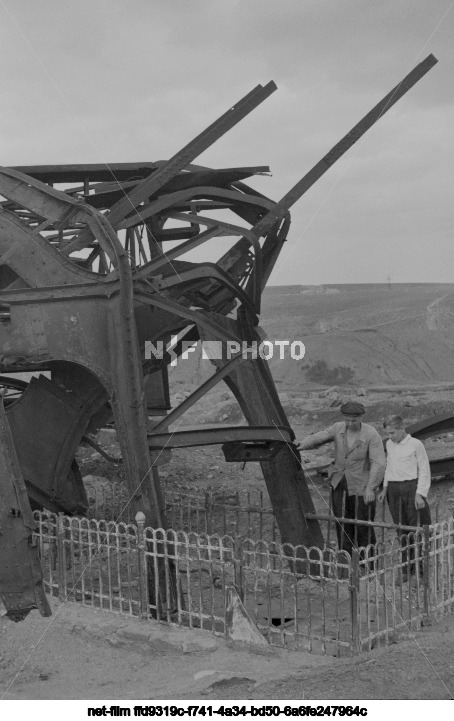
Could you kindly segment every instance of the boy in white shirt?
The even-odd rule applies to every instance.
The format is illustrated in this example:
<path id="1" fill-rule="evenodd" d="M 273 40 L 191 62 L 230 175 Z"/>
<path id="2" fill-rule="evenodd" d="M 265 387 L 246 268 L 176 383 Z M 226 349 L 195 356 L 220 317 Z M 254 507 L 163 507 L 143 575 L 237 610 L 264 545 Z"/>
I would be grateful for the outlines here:
<path id="1" fill-rule="evenodd" d="M 387 418 L 383 424 L 388 436 L 386 444 L 387 458 L 383 489 L 378 496 L 378 501 L 383 502 L 386 496 L 390 511 L 394 523 L 410 526 L 419 527 L 431 524 L 430 509 L 426 499 L 431 485 L 430 465 L 425 448 L 422 442 L 406 433 L 404 422 L 400 416 L 394 415 Z M 402 560 L 405 565 L 409 561 L 407 553 L 407 532 L 398 531 L 398 535 L 402 538 Z M 414 564 L 412 564 L 411 573 L 415 572 Z M 406 576 L 406 568 L 402 574 Z"/>

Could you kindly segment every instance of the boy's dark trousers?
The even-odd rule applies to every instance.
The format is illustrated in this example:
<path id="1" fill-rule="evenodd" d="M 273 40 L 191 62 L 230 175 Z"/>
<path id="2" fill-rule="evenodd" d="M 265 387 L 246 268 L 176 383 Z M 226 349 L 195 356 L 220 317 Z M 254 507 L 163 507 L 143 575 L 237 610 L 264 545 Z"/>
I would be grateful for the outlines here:
<path id="1" fill-rule="evenodd" d="M 430 509 L 426 499 L 424 509 L 417 510 L 415 504 L 415 498 L 417 486 L 417 479 L 412 479 L 408 480 L 395 482 L 389 482 L 387 492 L 387 498 L 390 511 L 393 521 L 397 525 L 402 525 L 418 527 L 431 524 L 431 518 Z M 411 573 L 415 573 L 415 544 L 414 535 L 410 532 L 397 529 L 397 535 L 401 539 L 402 553 L 402 563 Z M 422 549 L 418 549 L 418 555 L 421 559 L 422 553 Z M 422 561 L 420 561 L 420 570 L 422 573 Z"/>
<path id="2" fill-rule="evenodd" d="M 332 508 L 334 516 L 363 520 L 373 521 L 375 517 L 375 502 L 366 505 L 363 495 L 349 495 L 346 478 L 344 476 L 336 487 L 332 489 Z M 353 547 L 357 547 L 366 546 L 370 544 L 375 544 L 376 540 L 374 529 L 370 526 L 364 526 L 352 524 L 336 522 L 336 527 L 339 550 L 343 550 L 347 552 L 351 555 Z M 345 506 L 343 504 L 345 496 Z"/>

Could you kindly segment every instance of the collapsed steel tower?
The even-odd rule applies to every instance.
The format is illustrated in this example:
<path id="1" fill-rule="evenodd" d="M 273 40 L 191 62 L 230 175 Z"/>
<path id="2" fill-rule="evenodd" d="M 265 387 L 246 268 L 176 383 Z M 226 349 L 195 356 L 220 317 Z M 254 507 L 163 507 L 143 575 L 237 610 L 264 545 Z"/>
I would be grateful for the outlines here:
<path id="1" fill-rule="evenodd" d="M 51 613 L 42 587 L 38 549 L 32 545 L 33 509 L 40 508 L 71 514 L 84 514 L 88 501 L 74 455 L 84 436 L 112 421 L 116 428 L 133 509 L 144 512 L 147 526 L 167 527 L 157 465 L 162 449 L 221 443 L 227 460 L 260 462 L 283 542 L 323 547 L 323 538 L 317 521 L 305 518 L 314 508 L 293 442 L 294 438 L 265 360 L 236 355 L 214 361 L 216 373 L 177 407 L 170 411 L 167 367 L 190 341 L 261 342 L 258 327 L 261 295 L 289 232 L 291 206 L 401 97 L 437 62 L 431 54 L 377 105 L 278 202 L 272 201 L 243 183 L 248 177 L 267 171 L 267 167 L 214 169 L 194 165 L 192 161 L 277 89 L 272 81 L 264 87 L 259 85 L 167 162 L 13 167 L 0 169 L 0 322 L 1 372 L 14 375 L 1 377 L 6 402 L 0 404 L 0 595 L 11 618 L 18 620 L 36 606 L 44 616 Z M 222 379 L 232 389 L 249 426 L 170 431 L 173 423 L 206 392 Z M 215 263 L 179 261 L 180 257 L 215 237 L 221 248 L 223 238 L 240 238 Z M 165 347 L 161 357 L 144 357 L 145 341 Z M 13 377 L 22 372 L 35 373 L 28 384 Z M 150 430 L 148 416 L 166 416 Z M 180 339 L 170 355 L 169 343 L 176 334 Z"/>

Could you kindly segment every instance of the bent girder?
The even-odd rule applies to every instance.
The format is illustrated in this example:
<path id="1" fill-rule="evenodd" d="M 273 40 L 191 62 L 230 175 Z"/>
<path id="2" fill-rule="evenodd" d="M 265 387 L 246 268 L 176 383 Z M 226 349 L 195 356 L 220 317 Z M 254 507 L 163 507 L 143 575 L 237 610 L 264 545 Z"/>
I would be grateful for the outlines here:
<path id="1" fill-rule="evenodd" d="M 183 349 L 185 341 L 260 342 L 257 330 L 261 294 L 288 234 L 291 205 L 437 61 L 430 55 L 277 203 L 244 184 L 245 177 L 267 171 L 267 167 L 214 169 L 193 165 L 192 161 L 276 89 L 273 82 L 255 88 L 168 161 L 108 166 L 52 166 L 0 169 L 0 262 L 0 372 L 46 371 L 51 377 L 34 379 L 21 398 L 10 403 L 4 416 L 2 438 L 10 460 L 4 463 L 9 504 L 18 492 L 13 480 L 21 473 L 33 502 L 67 512 L 79 512 L 85 498 L 73 465 L 75 449 L 85 433 L 112 412 L 120 444 L 131 504 L 145 513 L 146 524 L 166 528 L 165 509 L 156 466 L 160 450 L 158 434 L 150 433 L 148 413 L 163 413 L 163 401 L 146 400 L 146 377 L 159 371 L 161 386 L 167 382 L 163 368 Z M 247 454 L 249 443 L 261 465 L 283 540 L 298 545 L 323 545 L 318 521 L 306 518 L 313 505 L 290 428 L 265 360 L 259 358 L 230 363 L 216 360 L 217 375 L 172 413 L 178 418 L 218 381 L 223 380 L 234 394 L 250 427 L 223 434 L 202 432 L 202 442 L 223 438 L 232 456 Z M 33 454 L 27 449 L 26 436 L 40 420 L 40 408 L 48 417 L 37 435 L 45 477 L 33 467 Z M 161 359 L 145 359 L 144 342 L 149 339 L 169 341 L 172 335 L 181 336 L 172 354 L 167 346 Z M 221 248 L 217 263 L 187 261 L 187 254 L 208 244 Z M 35 570 L 24 563 L 27 589 L 33 587 Z M 189 445 L 201 435 L 178 438 Z"/>

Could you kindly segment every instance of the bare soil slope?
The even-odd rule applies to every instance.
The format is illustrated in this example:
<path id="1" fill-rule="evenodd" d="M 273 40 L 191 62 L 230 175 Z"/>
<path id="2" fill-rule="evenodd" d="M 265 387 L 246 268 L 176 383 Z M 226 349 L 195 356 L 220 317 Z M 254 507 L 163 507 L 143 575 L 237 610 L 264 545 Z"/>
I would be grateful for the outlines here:
<path id="1" fill-rule="evenodd" d="M 277 349 L 270 363 L 276 383 L 282 388 L 304 389 L 316 383 L 329 387 L 343 381 L 359 385 L 454 382 L 454 284 L 360 284 L 353 285 L 305 286 L 277 286 L 266 289 L 264 293 L 260 324 L 270 340 L 302 341 L 306 347 L 306 357 L 301 360 L 293 360 L 287 352 L 281 361 Z M 171 380 L 186 385 L 204 380 L 213 371 L 210 362 L 202 359 L 197 351 L 171 371 Z M 316 363 L 322 361 L 322 366 L 317 373 Z"/>
<path id="2" fill-rule="evenodd" d="M 272 363 L 273 376 L 282 383 L 300 386 L 311 377 L 310 369 L 318 361 L 324 361 L 330 371 L 342 367 L 352 370 L 351 382 L 367 384 L 448 381 L 454 381 L 454 285 L 422 284 L 404 284 L 400 285 L 348 285 L 326 286 L 318 289 L 296 288 L 270 288 L 264 295 L 261 323 L 270 338 L 281 337 L 285 331 L 291 340 L 302 340 L 306 346 L 305 362 L 296 362 L 289 359 Z M 326 381 L 333 386 L 328 373 Z"/>

